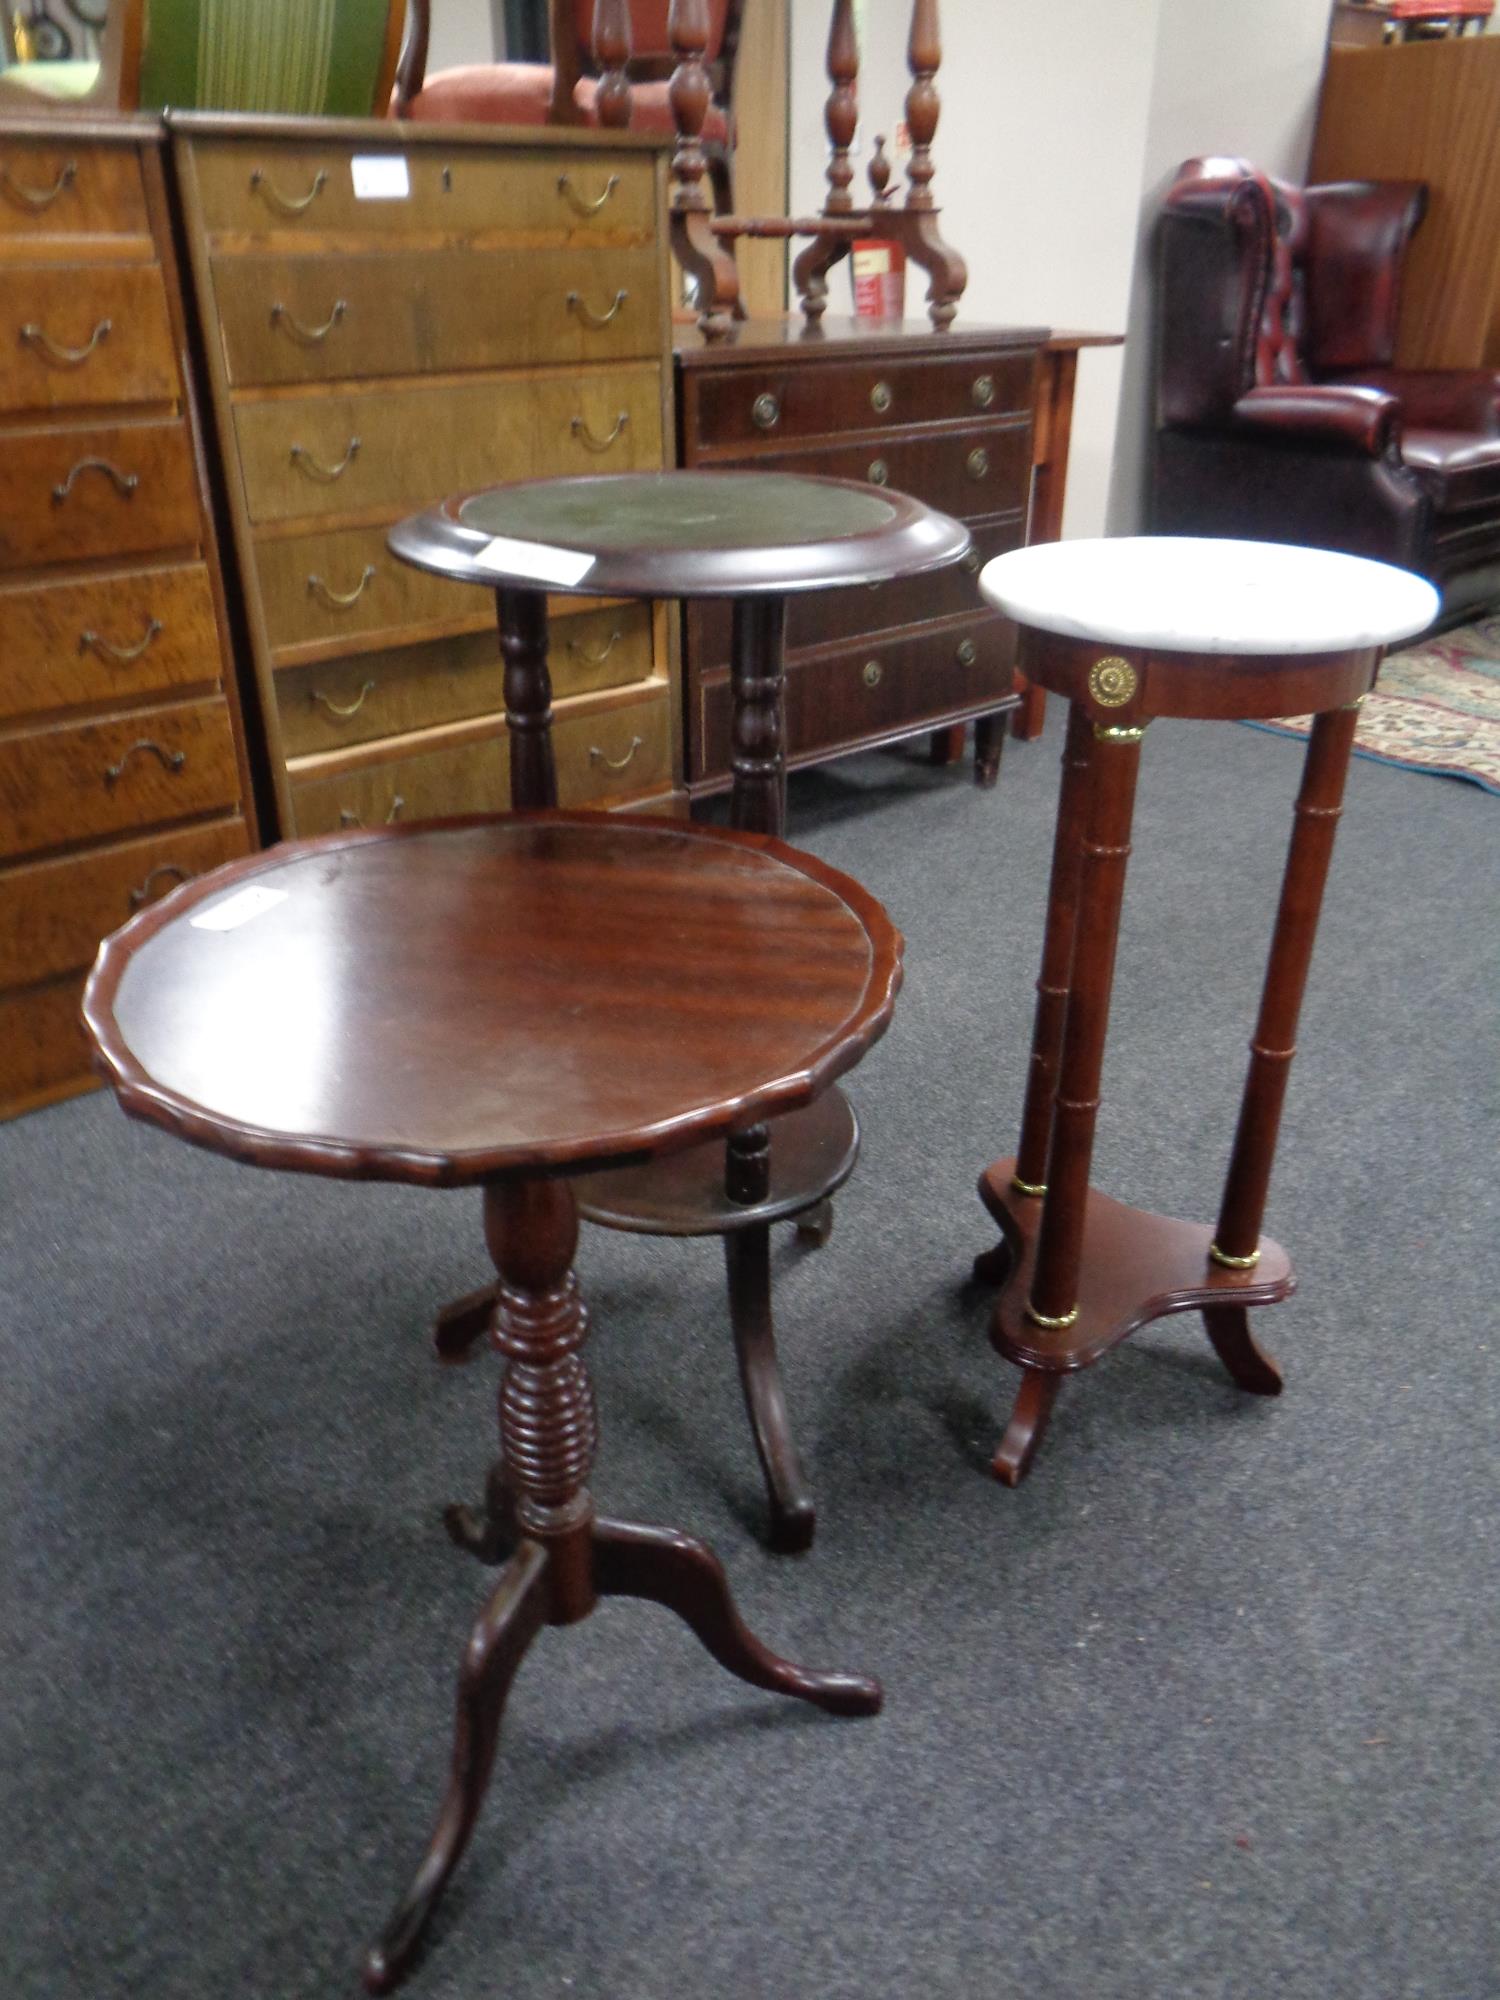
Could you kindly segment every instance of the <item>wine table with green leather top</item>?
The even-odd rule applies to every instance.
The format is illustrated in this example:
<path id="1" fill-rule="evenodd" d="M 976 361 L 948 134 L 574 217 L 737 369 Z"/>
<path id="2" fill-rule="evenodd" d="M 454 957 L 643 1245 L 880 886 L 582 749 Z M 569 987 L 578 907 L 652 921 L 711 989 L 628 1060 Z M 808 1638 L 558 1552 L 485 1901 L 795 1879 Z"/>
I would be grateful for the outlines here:
<path id="1" fill-rule="evenodd" d="M 959 524 L 910 498 L 851 482 L 780 473 L 735 471 L 643 474 L 518 483 L 452 499 L 391 531 L 390 547 L 409 562 L 465 583 L 487 582 L 498 590 L 510 749 L 511 805 L 521 810 L 556 804 L 557 782 L 550 741 L 546 592 L 586 592 L 619 599 L 729 599 L 732 629 L 733 826 L 779 836 L 785 828 L 784 633 L 787 598 L 941 570 L 963 557 L 970 538 Z M 777 1361 L 771 1304 L 770 1227 L 788 1217 L 817 1241 L 828 1232 L 827 1197 L 848 1178 L 858 1154 L 858 1124 L 843 1093 L 831 1090 L 806 1110 L 778 1120 L 773 1135 L 754 1123 L 737 1129 L 727 1146 L 704 1147 L 665 1162 L 593 1175 L 578 1189 L 583 1216 L 606 1226 L 655 1234 L 723 1236 L 737 1365 L 767 1491 L 773 1546 L 805 1550 L 814 1535 L 815 1507 L 791 1434 Z M 489 1287 L 455 1303 L 439 1319 L 438 1351 L 460 1357 L 487 1326 L 494 1295 Z M 768 1001 L 785 970 L 772 958 L 764 967 Z"/>
<path id="2" fill-rule="evenodd" d="M 450 1509 L 450 1534 L 484 1561 L 505 1563 L 462 1656 L 451 1777 L 434 1835 L 409 1891 L 364 1966 L 367 1987 L 385 1993 L 405 1975 L 432 1909 L 469 1840 L 489 1781 L 504 1701 L 524 1653 L 543 1626 L 578 1623 L 606 1596 L 640 1596 L 678 1613 L 722 1666 L 748 1682 L 850 1716 L 876 1712 L 880 1687 L 862 1676 L 814 1673 L 771 1654 L 738 1619 L 721 1566 L 705 1545 L 679 1532 L 597 1518 L 588 1483 L 599 1428 L 583 1347 L 589 1324 L 572 1269 L 579 1213 L 571 1176 L 591 1168 L 674 1153 L 810 1103 L 886 1029 L 899 983 L 901 941 L 881 908 L 855 882 L 771 839 L 632 816 L 551 812 L 330 835 L 277 848 L 177 890 L 103 945 L 86 994 L 85 1019 L 124 1109 L 185 1139 L 256 1165 L 329 1176 L 483 1188 L 486 1241 L 499 1273 L 489 1335 L 504 1364 L 498 1402 L 503 1467 L 491 1475 L 486 1514 Z"/>
<path id="3" fill-rule="evenodd" d="M 1439 602 L 1425 580 L 1388 565 L 1326 551 L 1258 542 L 1150 537 L 1054 543 L 1005 554 L 984 568 L 980 587 L 1021 629 L 1021 671 L 1070 703 L 1033 1041 L 1018 1151 L 985 1170 L 978 1189 L 1004 1240 L 976 1261 L 975 1277 L 1003 1284 L 990 1331 L 993 1346 L 1022 1369 L 1022 1384 L 992 1468 L 1010 1486 L 1026 1476 L 1064 1377 L 1093 1363 L 1141 1326 L 1170 1313 L 1200 1310 L 1213 1348 L 1238 1386 L 1253 1393 L 1278 1394 L 1283 1378 L 1249 1333 L 1248 1309 L 1285 1300 L 1295 1286 L 1288 1254 L 1261 1231 L 1301 1006 L 1360 703 L 1374 681 L 1384 647 L 1429 625 Z M 1158 718 L 1267 719 L 1314 714 L 1238 1125 L 1216 1226 L 1179 1220 L 1128 1207 L 1090 1185 L 1090 1170 L 1138 766 L 1145 729 Z M 1204 893 L 1234 897 L 1232 884 L 1204 885 Z"/>

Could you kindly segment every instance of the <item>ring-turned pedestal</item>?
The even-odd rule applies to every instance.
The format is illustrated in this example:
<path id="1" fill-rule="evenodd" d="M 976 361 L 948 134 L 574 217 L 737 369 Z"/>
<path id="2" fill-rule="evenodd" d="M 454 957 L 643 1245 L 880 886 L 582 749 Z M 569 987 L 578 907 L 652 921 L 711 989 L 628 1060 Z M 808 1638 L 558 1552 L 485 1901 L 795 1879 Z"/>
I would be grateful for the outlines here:
<path id="1" fill-rule="evenodd" d="M 919 575 L 960 560 L 970 541 L 964 527 L 909 497 L 844 480 L 740 470 L 606 475 L 516 483 L 454 498 L 397 526 L 388 538 L 393 552 L 416 566 L 497 591 L 511 747 L 511 802 L 518 811 L 557 805 L 547 653 L 546 591 L 635 598 L 728 598 L 732 604 L 732 827 L 781 837 L 785 831 L 784 628 L 787 596 Z M 770 1228 L 790 1218 L 804 1239 L 822 1243 L 831 1229 L 831 1195 L 846 1181 L 858 1157 L 859 1129 L 849 1101 L 837 1090 L 766 1128 L 745 1129 L 689 1158 L 602 1173 L 578 1185 L 581 1214 L 602 1226 L 648 1234 L 721 1236 L 724 1241 L 731 1323 L 745 1404 L 765 1483 L 773 1548 L 806 1550 L 815 1534 L 815 1506 L 791 1433 L 777 1357 L 771 1302 Z M 462 1359 L 489 1322 L 493 1286 L 460 1298 L 439 1316 L 435 1343 L 444 1359 Z M 778 968 L 769 956 L 757 975 L 770 991 Z"/>
<path id="2" fill-rule="evenodd" d="M 773 840 L 643 818 L 551 813 L 334 835 L 286 845 L 182 886 L 105 943 L 85 994 L 85 1017 L 103 1067 L 127 1112 L 238 1160 L 326 1176 L 483 1187 L 485 1237 L 497 1275 L 487 1332 L 504 1365 L 499 1392 L 500 1446 L 483 1510 L 449 1509 L 452 1538 L 484 1560 L 506 1564 L 462 1655 L 451 1772 L 435 1833 L 409 1890 L 364 1966 L 370 1991 L 388 1992 L 408 1970 L 426 1921 L 469 1840 L 490 1776 L 504 1701 L 523 1655 L 543 1626 L 578 1623 L 607 1596 L 641 1596 L 675 1611 L 730 1673 L 840 1714 L 873 1714 L 881 1691 L 865 1677 L 811 1672 L 774 1655 L 738 1619 L 721 1566 L 704 1544 L 675 1531 L 599 1519 L 588 1484 L 599 1430 L 583 1347 L 589 1323 L 572 1267 L 579 1225 L 573 1176 L 684 1150 L 813 1102 L 886 1028 L 900 977 L 900 940 L 880 907 L 851 880 Z M 796 978 L 763 978 L 767 936 L 777 937 Z"/>
<path id="3" fill-rule="evenodd" d="M 1253 1393 L 1279 1393 L 1281 1374 L 1250 1336 L 1248 1309 L 1288 1297 L 1295 1283 L 1287 1253 L 1260 1233 L 1300 1009 L 1360 702 L 1373 682 L 1384 646 L 1426 628 L 1438 611 L 1437 593 L 1418 576 L 1358 557 L 1272 544 L 1173 537 L 1037 545 L 996 558 L 980 575 L 983 592 L 1020 626 L 1020 671 L 1070 703 L 1035 1024 L 1018 1153 L 994 1163 L 980 1179 L 980 1197 L 1002 1231 L 1002 1243 L 976 1260 L 975 1277 L 1004 1284 L 991 1327 L 992 1345 L 1024 1372 L 1012 1416 L 993 1460 L 996 1477 L 1015 1486 L 1027 1473 L 1064 1377 L 1093 1363 L 1139 1327 L 1168 1313 L 1200 1309 L 1211 1342 L 1236 1383 Z M 1212 1227 L 1131 1209 L 1090 1187 L 1090 1169 L 1141 739 L 1155 718 L 1267 719 L 1312 713 L 1314 718 L 1240 1114 L 1217 1223 Z"/>

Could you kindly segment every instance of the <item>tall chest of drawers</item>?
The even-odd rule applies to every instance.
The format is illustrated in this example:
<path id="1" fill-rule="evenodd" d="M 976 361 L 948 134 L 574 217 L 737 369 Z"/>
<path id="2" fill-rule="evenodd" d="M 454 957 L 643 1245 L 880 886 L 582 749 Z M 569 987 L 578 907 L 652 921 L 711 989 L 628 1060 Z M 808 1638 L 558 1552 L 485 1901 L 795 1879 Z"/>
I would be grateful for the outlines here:
<path id="1" fill-rule="evenodd" d="M 797 767 L 1014 707 L 1014 632 L 980 599 L 976 575 L 985 560 L 1026 540 L 1033 465 L 1033 429 L 1042 329 L 963 328 L 943 332 L 832 320 L 815 332 L 794 321 L 744 322 L 729 342 L 707 343 L 696 332 L 678 328 L 676 361 L 681 462 L 689 466 L 776 469 L 887 483 L 967 522 L 975 545 L 964 565 L 936 577 L 792 600 L 788 607 L 786 719 L 788 762 Z M 684 615 L 685 748 L 689 789 L 698 796 L 729 784 L 729 620 L 720 606 L 691 604 Z M 979 750 L 981 777 L 993 776 L 998 731 Z"/>
<path id="2" fill-rule="evenodd" d="M 82 981 L 101 937 L 176 883 L 247 850 L 256 834 L 198 424 L 185 364 L 186 338 L 167 208 L 159 127 L 150 121 L 50 122 L 0 127 L 0 814 L 0 1117 L 85 1089 L 92 1075 L 78 1012 Z"/>
<path id="3" fill-rule="evenodd" d="M 176 116 L 169 118 L 280 831 L 289 835 L 506 806 L 508 786 L 502 674 L 491 593 L 409 570 L 386 551 L 391 523 L 451 493 L 509 478 L 662 467 L 673 459 L 663 143 L 629 134 Z M 560 597 L 553 604 L 554 731 L 563 804 L 644 803 L 670 794 L 681 765 L 675 648 L 664 608 Z"/>

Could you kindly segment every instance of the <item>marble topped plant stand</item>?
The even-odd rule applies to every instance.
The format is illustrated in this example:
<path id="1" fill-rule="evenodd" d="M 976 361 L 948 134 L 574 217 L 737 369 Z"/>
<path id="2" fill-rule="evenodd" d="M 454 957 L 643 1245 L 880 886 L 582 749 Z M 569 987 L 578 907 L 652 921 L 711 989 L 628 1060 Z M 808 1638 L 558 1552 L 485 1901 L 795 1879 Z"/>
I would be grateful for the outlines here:
<path id="1" fill-rule="evenodd" d="M 1013 1413 L 992 1462 L 996 1477 L 1014 1487 L 1028 1471 L 1062 1383 L 1154 1318 L 1198 1309 L 1212 1344 L 1237 1385 L 1255 1394 L 1278 1394 L 1283 1378 L 1250 1334 L 1248 1310 L 1287 1298 L 1296 1282 L 1285 1250 L 1260 1234 L 1300 1010 L 1360 703 L 1374 681 L 1384 646 L 1425 628 L 1438 609 L 1432 586 L 1407 572 L 1356 557 L 1273 544 L 1178 538 L 1140 538 L 1040 545 L 997 557 L 980 576 L 985 595 L 1020 626 L 1020 670 L 1070 703 L 1037 1005 L 1018 1152 L 984 1171 L 979 1195 L 1003 1233 L 1000 1245 L 976 1259 L 975 1277 L 1003 1285 L 991 1326 L 992 1345 L 1023 1371 Z M 1267 719 L 1315 714 L 1237 1128 L 1216 1226 L 1172 1219 L 1127 1206 L 1090 1186 L 1090 1168 L 1141 740 L 1156 718 Z"/>

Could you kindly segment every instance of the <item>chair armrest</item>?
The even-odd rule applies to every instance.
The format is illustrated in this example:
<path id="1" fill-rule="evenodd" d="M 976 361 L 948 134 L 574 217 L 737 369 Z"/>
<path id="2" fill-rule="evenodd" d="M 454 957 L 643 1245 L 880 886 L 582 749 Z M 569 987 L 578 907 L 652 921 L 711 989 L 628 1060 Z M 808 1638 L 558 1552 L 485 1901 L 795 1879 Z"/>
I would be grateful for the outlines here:
<path id="1" fill-rule="evenodd" d="M 1483 438 L 1500 437 L 1500 373 L 1481 369 L 1423 370 L 1392 369 L 1361 371 L 1358 380 L 1397 397 L 1404 421 L 1411 427 L 1464 432 Z"/>
<path id="2" fill-rule="evenodd" d="M 1233 428 L 1292 440 L 1344 445 L 1371 458 L 1381 457 L 1395 446 L 1402 407 L 1396 396 L 1379 389 L 1361 385 L 1323 384 L 1253 388 L 1237 400 L 1230 414 Z"/>

